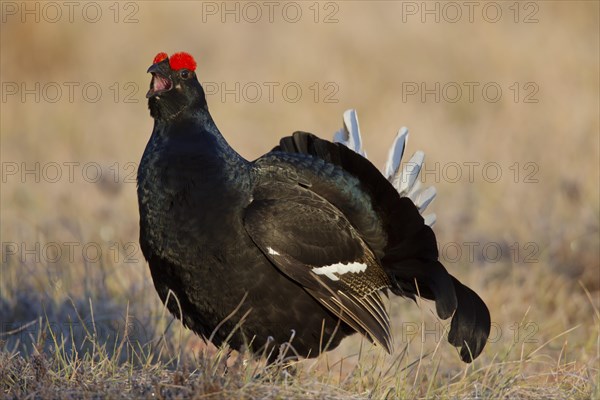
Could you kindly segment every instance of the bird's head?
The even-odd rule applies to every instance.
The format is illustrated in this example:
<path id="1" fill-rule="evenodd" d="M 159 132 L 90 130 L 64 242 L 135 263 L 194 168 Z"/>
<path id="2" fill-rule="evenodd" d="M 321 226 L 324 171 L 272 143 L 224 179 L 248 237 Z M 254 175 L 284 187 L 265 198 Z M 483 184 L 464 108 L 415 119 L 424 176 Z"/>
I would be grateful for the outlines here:
<path id="1" fill-rule="evenodd" d="M 167 120 L 172 119 L 185 112 L 193 112 L 202 108 L 207 109 L 205 94 L 197 78 L 195 71 L 196 63 L 192 56 L 184 52 L 175 53 L 169 57 L 166 53 L 162 52 L 155 56 L 153 63 L 149 68 L 147 72 L 152 74 L 150 88 L 146 95 L 151 115 L 154 119 Z"/>

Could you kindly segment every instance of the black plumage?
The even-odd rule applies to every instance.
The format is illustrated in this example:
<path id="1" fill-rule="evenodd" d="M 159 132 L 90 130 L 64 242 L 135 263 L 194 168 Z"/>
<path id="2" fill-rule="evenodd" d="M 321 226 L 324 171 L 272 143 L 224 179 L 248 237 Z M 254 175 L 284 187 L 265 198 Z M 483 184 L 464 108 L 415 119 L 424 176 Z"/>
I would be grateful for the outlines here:
<path id="1" fill-rule="evenodd" d="M 193 65 L 173 61 L 179 54 L 156 62 L 150 68 L 153 78 L 148 94 L 150 111 L 155 120 L 153 132 L 142 158 L 138 174 L 138 195 L 140 214 L 140 242 L 159 295 L 170 311 L 188 327 L 218 345 L 226 342 L 236 350 L 247 344 L 255 352 L 270 351 L 270 360 L 276 358 L 278 345 L 291 341 L 292 355 L 310 357 L 337 346 L 345 336 L 358 331 L 390 352 L 392 347 L 389 319 L 381 297 L 388 292 L 413 299 L 418 295 L 436 302 L 436 311 L 441 319 L 452 318 L 449 342 L 461 349 L 461 358 L 468 363 L 482 352 L 490 330 L 490 317 L 486 306 L 476 294 L 449 274 L 439 262 L 435 236 L 410 199 L 401 196 L 368 160 L 345 147 L 303 132 L 282 139 L 272 151 L 252 162 L 245 160 L 227 144 L 210 115 L 203 90 L 196 77 Z"/>

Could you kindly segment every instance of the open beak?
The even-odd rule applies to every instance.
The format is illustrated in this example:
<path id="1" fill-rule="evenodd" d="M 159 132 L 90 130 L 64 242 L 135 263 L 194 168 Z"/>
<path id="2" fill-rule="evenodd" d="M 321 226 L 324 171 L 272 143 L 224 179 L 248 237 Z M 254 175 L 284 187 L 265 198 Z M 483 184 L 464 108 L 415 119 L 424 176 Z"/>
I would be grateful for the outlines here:
<path id="1" fill-rule="evenodd" d="M 165 71 L 162 71 L 161 65 L 160 64 L 155 64 L 150 67 L 147 72 L 152 73 L 152 79 L 149 90 L 146 95 L 146 98 L 148 98 L 159 95 L 172 89 L 173 85 L 171 80 L 165 76 Z"/>

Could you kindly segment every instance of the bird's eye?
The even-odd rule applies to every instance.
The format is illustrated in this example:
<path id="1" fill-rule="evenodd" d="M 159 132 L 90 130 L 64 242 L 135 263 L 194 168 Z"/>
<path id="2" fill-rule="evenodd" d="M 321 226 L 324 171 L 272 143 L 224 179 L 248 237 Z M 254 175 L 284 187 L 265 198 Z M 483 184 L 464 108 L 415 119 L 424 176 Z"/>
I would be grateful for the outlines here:
<path id="1" fill-rule="evenodd" d="M 186 69 L 182 69 L 180 73 L 180 77 L 183 79 L 188 79 L 191 75 L 190 71 Z"/>

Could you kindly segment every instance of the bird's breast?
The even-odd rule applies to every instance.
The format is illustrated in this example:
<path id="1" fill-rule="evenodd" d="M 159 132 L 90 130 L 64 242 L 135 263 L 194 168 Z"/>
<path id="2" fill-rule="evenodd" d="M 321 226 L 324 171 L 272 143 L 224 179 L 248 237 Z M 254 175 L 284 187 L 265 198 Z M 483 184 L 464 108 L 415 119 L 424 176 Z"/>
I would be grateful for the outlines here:
<path id="1" fill-rule="evenodd" d="M 182 254 L 191 260 L 206 257 L 214 257 L 214 253 L 231 251 L 231 247 L 235 245 L 243 231 L 242 219 L 243 209 L 248 201 L 238 187 L 230 182 L 223 170 L 213 163 L 203 163 L 197 159 L 190 159 L 187 163 L 180 159 L 163 160 L 150 157 L 141 163 L 140 168 L 144 169 L 138 180 L 138 194 L 140 213 L 140 239 L 147 258 L 147 251 L 167 260 L 182 262 Z"/>

